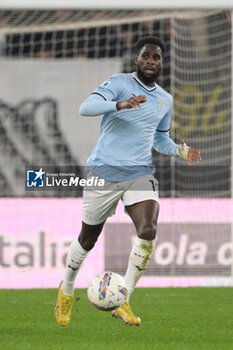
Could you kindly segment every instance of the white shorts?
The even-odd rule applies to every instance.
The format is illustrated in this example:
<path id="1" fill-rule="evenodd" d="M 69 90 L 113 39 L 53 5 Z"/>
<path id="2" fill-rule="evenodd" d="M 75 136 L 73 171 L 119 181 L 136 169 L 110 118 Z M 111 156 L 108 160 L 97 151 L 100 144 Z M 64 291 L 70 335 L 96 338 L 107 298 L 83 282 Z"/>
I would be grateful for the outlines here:
<path id="1" fill-rule="evenodd" d="M 105 221 L 109 217 L 115 214 L 116 208 L 119 201 L 121 199 L 126 207 L 133 204 L 147 200 L 154 200 L 159 203 L 158 186 L 158 181 L 151 175 L 146 175 L 133 180 L 131 180 L 120 182 L 109 182 L 105 180 L 104 186 L 92 190 L 85 187 L 83 193 L 83 198 L 82 219 L 84 223 L 91 225 L 97 225 Z"/>

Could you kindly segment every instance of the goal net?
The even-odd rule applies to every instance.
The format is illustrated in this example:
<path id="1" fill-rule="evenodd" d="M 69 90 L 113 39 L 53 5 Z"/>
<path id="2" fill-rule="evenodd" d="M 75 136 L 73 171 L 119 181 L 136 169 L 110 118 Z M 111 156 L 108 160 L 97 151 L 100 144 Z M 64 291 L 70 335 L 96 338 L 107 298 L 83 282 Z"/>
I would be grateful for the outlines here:
<path id="1" fill-rule="evenodd" d="M 230 196 L 231 138 L 231 66 L 232 62 L 231 45 L 231 18 L 229 12 L 220 12 L 191 18 L 173 18 L 172 23 L 172 29 L 173 35 L 171 56 L 172 88 L 175 104 L 175 120 L 174 133 L 177 142 L 183 138 L 194 147 L 201 150 L 202 158 L 201 166 L 197 168 L 184 168 L 179 160 L 176 161 L 181 166 L 176 166 L 174 170 L 175 183 L 174 188 L 177 197 L 185 196 L 189 193 L 195 196 L 204 196 L 217 197 Z"/>
<path id="2" fill-rule="evenodd" d="M 171 128 L 171 136 L 177 144 L 183 139 L 191 146 L 201 151 L 202 161 L 200 165 L 188 167 L 182 160 L 163 156 L 153 151 L 153 160 L 160 186 L 161 212 L 156 249 L 142 284 L 149 285 L 152 276 L 162 277 L 199 276 L 206 278 L 204 285 L 229 283 L 223 279 L 232 275 L 231 211 L 230 207 L 231 191 L 232 127 L 231 123 L 232 77 L 232 23 L 231 12 L 226 10 L 190 11 L 103 10 L 0 10 L 0 70 L 1 74 L 0 95 L 0 197 L 80 197 L 82 192 L 56 188 L 30 191 L 25 188 L 27 169 L 35 170 L 44 169 L 51 173 L 74 173 L 79 176 L 83 175 L 86 161 L 99 136 L 100 118 L 80 118 L 78 114 L 79 105 L 95 88 L 113 74 L 120 72 L 129 73 L 135 70 L 135 47 L 138 39 L 146 35 L 157 35 L 166 43 L 163 70 L 157 83 L 174 96 L 174 113 Z M 127 219 L 117 215 L 115 220 L 109 221 L 105 228 L 105 245 L 104 267 L 124 274 L 129 252 L 135 231 Z M 52 242 L 50 246 L 52 259 L 51 266 L 55 266 L 57 244 Z M 217 277 L 223 280 L 213 282 L 210 278 Z M 124 231 L 126 238 L 124 243 L 120 236 Z M 112 247 L 112 234 L 116 244 Z M 180 286 L 184 282 L 173 282 Z M 65 212 L 61 211 L 61 220 Z"/>

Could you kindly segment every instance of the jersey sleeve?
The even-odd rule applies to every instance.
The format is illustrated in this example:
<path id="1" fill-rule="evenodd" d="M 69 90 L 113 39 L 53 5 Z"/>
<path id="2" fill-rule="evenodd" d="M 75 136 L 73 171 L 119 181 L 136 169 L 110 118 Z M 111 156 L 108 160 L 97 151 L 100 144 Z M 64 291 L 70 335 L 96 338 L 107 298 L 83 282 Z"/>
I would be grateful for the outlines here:
<path id="1" fill-rule="evenodd" d="M 167 112 L 161 120 L 158 125 L 157 130 L 157 131 L 162 132 L 164 132 L 169 131 L 172 117 L 173 105 L 173 101 L 172 96 L 170 100 L 170 105 L 168 110 Z"/>
<path id="2" fill-rule="evenodd" d="M 177 156 L 176 151 L 179 146 L 171 139 L 169 135 L 169 131 L 161 132 L 160 132 L 156 130 L 154 137 L 153 148 L 158 152 L 165 155 L 172 156 Z"/>
<path id="3" fill-rule="evenodd" d="M 122 76 L 119 74 L 118 74 L 111 76 L 111 77 L 100 85 L 92 94 L 98 94 L 103 97 L 106 101 L 117 101 L 119 95 L 122 89 L 123 83 L 124 85 L 124 80 Z"/>
<path id="4" fill-rule="evenodd" d="M 165 155 L 174 156 L 176 156 L 176 150 L 178 146 L 170 137 L 169 133 L 172 115 L 173 105 L 172 100 L 171 98 L 171 103 L 169 109 L 160 122 L 155 132 L 153 146 L 156 151 Z"/>
<path id="5" fill-rule="evenodd" d="M 117 102 L 111 101 L 107 101 L 101 96 L 97 94 L 92 94 L 85 100 L 84 100 L 80 106 L 79 111 L 80 115 L 85 116 L 95 116 L 117 111 L 117 110 L 116 106 Z"/>

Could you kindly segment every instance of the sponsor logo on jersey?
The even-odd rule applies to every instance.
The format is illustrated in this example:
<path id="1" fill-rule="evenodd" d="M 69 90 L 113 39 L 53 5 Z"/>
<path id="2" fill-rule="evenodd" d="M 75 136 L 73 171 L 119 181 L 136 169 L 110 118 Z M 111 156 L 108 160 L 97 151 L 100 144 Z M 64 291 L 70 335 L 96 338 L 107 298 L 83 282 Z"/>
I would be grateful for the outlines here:
<path id="1" fill-rule="evenodd" d="M 111 84 L 111 81 L 107 80 L 108 81 L 104 81 L 99 87 L 99 89 L 104 89 L 109 85 Z"/>

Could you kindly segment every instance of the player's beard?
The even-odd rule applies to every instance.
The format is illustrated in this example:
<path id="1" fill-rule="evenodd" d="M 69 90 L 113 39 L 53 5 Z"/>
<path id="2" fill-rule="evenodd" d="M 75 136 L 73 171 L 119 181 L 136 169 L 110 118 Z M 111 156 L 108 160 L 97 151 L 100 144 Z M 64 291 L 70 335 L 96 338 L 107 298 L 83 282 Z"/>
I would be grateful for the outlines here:
<path id="1" fill-rule="evenodd" d="M 148 85 L 152 83 L 156 83 L 155 82 L 159 75 L 161 70 L 161 68 L 156 72 L 149 77 L 145 75 L 145 73 L 140 69 L 138 65 L 137 64 L 136 70 L 138 78 L 145 84 Z"/>

